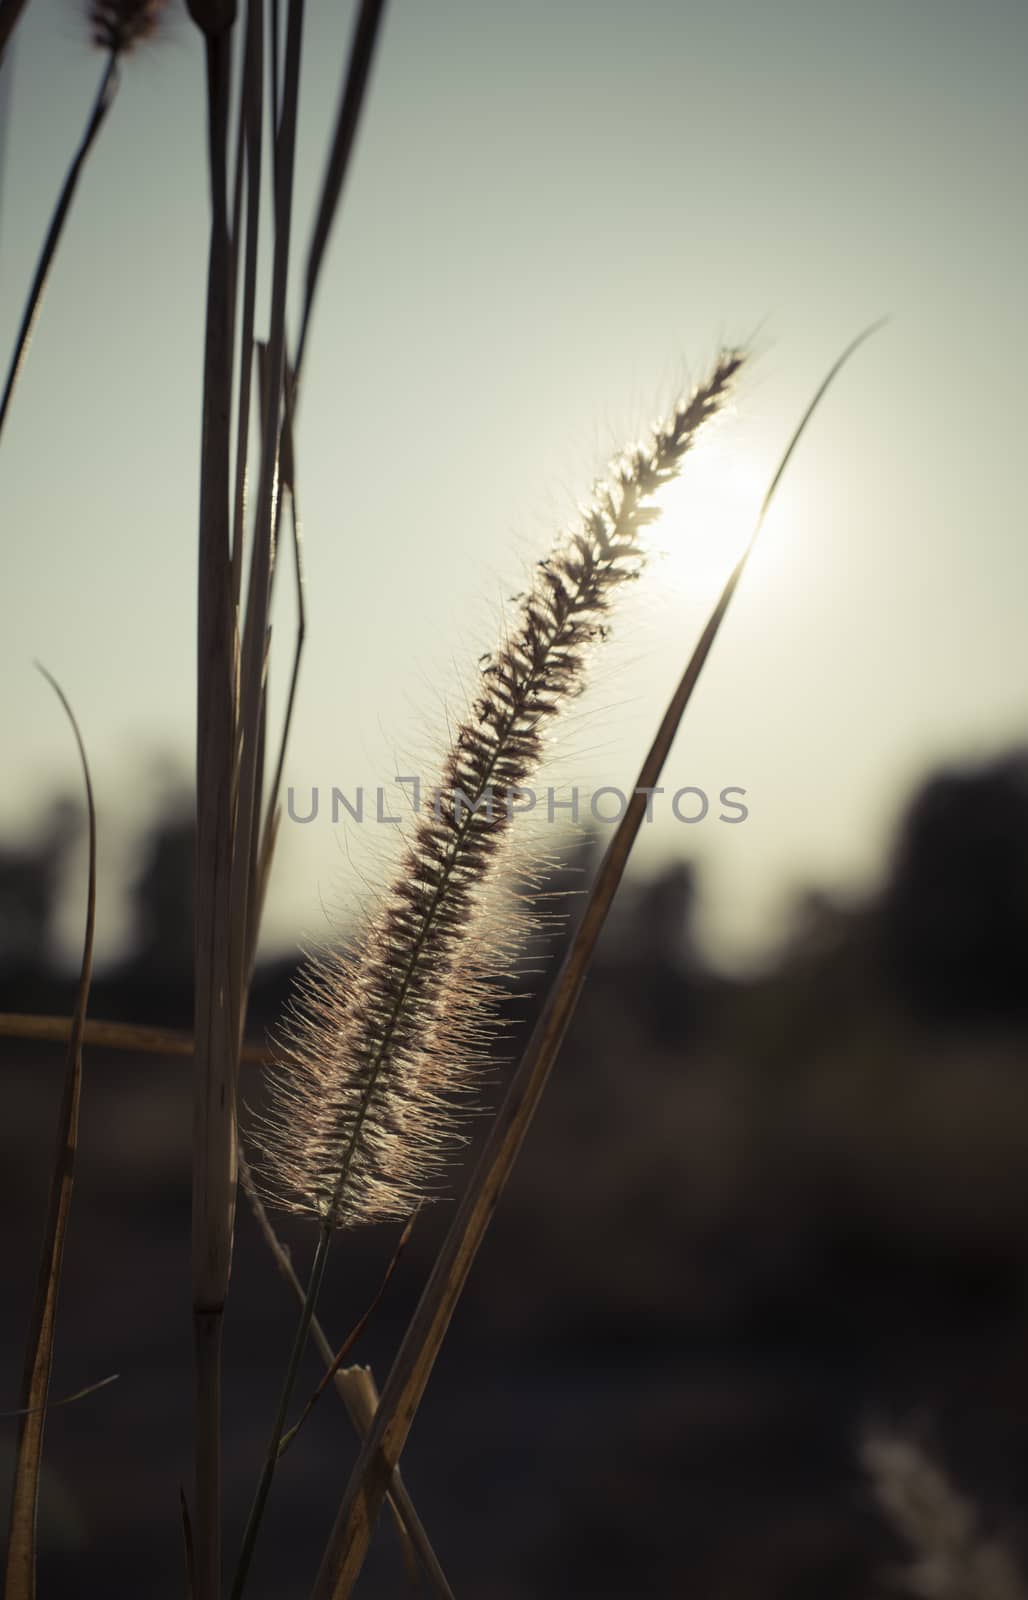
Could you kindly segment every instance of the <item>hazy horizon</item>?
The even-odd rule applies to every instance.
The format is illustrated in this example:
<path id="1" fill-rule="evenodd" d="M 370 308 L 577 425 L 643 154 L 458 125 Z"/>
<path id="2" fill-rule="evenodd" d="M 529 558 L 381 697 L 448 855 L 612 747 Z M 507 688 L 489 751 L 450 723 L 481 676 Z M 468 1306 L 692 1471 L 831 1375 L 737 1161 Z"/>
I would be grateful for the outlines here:
<path id="1" fill-rule="evenodd" d="M 671 759 L 664 787 L 746 788 L 746 823 L 683 825 L 665 811 L 640 839 L 639 866 L 688 855 L 700 864 L 705 945 L 722 962 L 742 962 L 764 949 L 793 890 L 810 884 L 857 894 L 874 882 L 895 820 L 915 784 L 942 762 L 985 756 L 1028 739 L 1027 568 L 1015 450 L 1021 443 L 1028 213 L 1022 179 L 1028 14 L 1016 3 L 834 6 L 730 0 L 712 11 L 656 0 L 632 6 L 391 2 L 385 20 L 363 125 L 316 306 L 298 424 L 297 458 L 308 582 L 308 644 L 286 781 L 297 790 L 391 786 L 395 773 L 433 774 L 439 739 L 530 560 L 544 553 L 613 451 L 636 436 L 726 342 L 751 340 L 755 357 L 706 457 L 670 504 L 654 542 L 666 551 L 617 620 L 617 638 L 567 727 L 552 782 L 628 788 L 694 635 L 719 567 L 714 549 L 738 533 L 823 372 L 863 325 L 891 317 L 838 382 L 796 457 Z M 32 661 L 40 658 L 70 693 L 88 745 L 100 809 L 100 875 L 110 889 L 155 802 L 154 763 L 167 760 L 188 780 L 193 744 L 197 471 L 207 212 L 201 43 L 183 10 L 173 6 L 160 38 L 125 64 L 122 88 L 78 194 L 1 447 L 0 508 L 4 534 L 0 715 L 6 758 L 0 837 L 14 837 L 57 786 L 78 792 L 73 744 Z M 80 11 L 63 0 L 31 0 L 2 73 L 7 112 L 0 190 L 0 331 L 6 364 L 39 244 L 101 72 Z M 282 950 L 323 925 L 322 908 L 375 841 L 319 823 L 285 826 L 264 945 Z M 311 5 L 303 84 L 295 280 L 349 39 L 353 8 Z M 276 629 L 288 637 L 295 622 L 288 562 L 277 595 Z M 273 696 L 280 715 L 288 650 L 280 638 Z M 114 950 L 122 930 L 106 918 L 100 948 Z"/>

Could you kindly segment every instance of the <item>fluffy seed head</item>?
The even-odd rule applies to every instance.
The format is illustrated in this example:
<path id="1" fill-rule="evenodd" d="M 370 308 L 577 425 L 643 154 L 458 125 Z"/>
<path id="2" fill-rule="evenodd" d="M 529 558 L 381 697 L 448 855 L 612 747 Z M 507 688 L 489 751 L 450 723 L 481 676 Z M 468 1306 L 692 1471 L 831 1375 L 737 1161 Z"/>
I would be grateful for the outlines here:
<path id="1" fill-rule="evenodd" d="M 483 936 L 501 848 L 511 831 L 518 788 L 527 784 L 540 763 L 549 723 L 582 688 L 590 649 L 605 633 L 610 604 L 619 586 L 637 576 L 644 558 L 643 531 L 659 514 L 652 497 L 676 474 L 700 427 L 724 404 L 743 357 L 730 351 L 649 440 L 618 459 L 577 526 L 538 567 L 502 644 L 482 665 L 471 707 L 444 761 L 437 801 L 421 811 L 404 845 L 399 870 L 376 915 L 363 928 L 356 952 L 330 955 L 307 966 L 291 1010 L 279 1066 L 272 1074 L 270 1113 L 257 1124 L 268 1198 L 334 1226 L 405 1214 L 431 1190 L 453 1142 L 457 1100 L 474 1080 L 484 1045 L 496 951 Z"/>
<path id="2" fill-rule="evenodd" d="M 155 33 L 167 0 L 89 0 L 88 15 L 93 43 L 99 48 L 121 54 L 127 54 Z"/>
<path id="3" fill-rule="evenodd" d="M 1025 1600 L 1028 1593 L 1008 1547 L 1000 1540 L 986 1536 L 976 1507 L 958 1491 L 934 1458 L 915 1439 L 876 1429 L 867 1434 L 861 1452 L 878 1505 L 894 1530 L 910 1548 L 914 1562 L 893 1575 L 904 1593 L 939 1600 Z"/>

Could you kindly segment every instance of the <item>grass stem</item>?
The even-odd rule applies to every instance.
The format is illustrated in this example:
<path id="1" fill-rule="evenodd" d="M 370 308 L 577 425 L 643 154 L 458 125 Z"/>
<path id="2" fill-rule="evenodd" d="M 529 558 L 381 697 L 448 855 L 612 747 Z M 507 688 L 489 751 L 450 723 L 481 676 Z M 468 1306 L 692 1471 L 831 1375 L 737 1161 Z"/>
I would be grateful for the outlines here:
<path id="1" fill-rule="evenodd" d="M 69 719 L 78 748 L 88 807 L 89 864 L 84 942 L 52 1173 L 48 1212 L 27 1347 L 13 1479 L 4 1590 L 5 1600 L 35 1600 L 36 1584 L 37 1516 L 45 1420 L 47 1414 L 59 1291 L 75 1173 L 82 1080 L 82 1040 L 92 972 L 96 908 L 96 815 L 90 773 L 82 736 L 66 695 L 50 674 L 41 668 Z"/>
<path id="2" fill-rule="evenodd" d="M 324 1277 L 333 1230 L 326 1226 L 321 1229 L 303 1304 L 283 1382 L 276 1414 L 261 1474 L 248 1517 L 231 1591 L 231 1600 L 241 1599 L 278 1461 L 290 1405 Z"/>
<path id="3" fill-rule="evenodd" d="M 198 568 L 195 968 L 195 1024 L 192 1231 L 194 1336 L 195 1600 L 218 1600 L 221 1590 L 221 1347 L 223 1311 L 230 1276 L 235 1206 L 237 1037 L 232 1026 L 230 941 L 233 832 L 233 765 L 237 726 L 234 690 L 235 633 L 231 589 L 229 466 L 232 371 L 232 252 L 227 213 L 227 138 L 231 82 L 231 38 L 226 30 L 206 34 L 211 212 L 204 365 Z"/>
<path id="4" fill-rule="evenodd" d="M 10 407 L 17 381 L 22 370 L 41 305 L 47 281 L 83 168 L 112 103 L 118 86 L 118 54 L 113 50 L 108 57 L 85 132 L 70 166 L 53 213 L 26 303 L 0 402 L 0 434 L 3 429 Z"/>

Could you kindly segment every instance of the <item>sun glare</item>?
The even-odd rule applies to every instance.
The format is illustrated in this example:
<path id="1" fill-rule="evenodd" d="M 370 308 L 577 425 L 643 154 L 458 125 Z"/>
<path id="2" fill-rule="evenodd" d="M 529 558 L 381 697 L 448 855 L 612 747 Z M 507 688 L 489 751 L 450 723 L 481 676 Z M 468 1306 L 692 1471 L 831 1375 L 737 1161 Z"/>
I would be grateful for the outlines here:
<path id="1" fill-rule="evenodd" d="M 681 476 L 660 495 L 663 515 L 653 529 L 653 548 L 669 582 L 697 598 L 714 599 L 743 551 L 752 532 L 766 484 L 754 464 L 716 442 L 700 448 L 685 462 Z"/>

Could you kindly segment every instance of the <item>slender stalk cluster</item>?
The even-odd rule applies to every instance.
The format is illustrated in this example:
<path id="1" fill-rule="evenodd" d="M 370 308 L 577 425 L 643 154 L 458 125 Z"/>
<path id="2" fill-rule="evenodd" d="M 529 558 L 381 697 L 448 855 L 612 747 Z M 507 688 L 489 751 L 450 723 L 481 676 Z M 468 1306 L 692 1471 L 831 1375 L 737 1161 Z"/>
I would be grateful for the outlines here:
<path id="1" fill-rule="evenodd" d="M 498 651 L 484 660 L 473 704 L 448 753 L 434 803 L 421 811 L 405 845 L 396 879 L 353 954 L 335 954 L 313 963 L 302 979 L 282 1059 L 272 1076 L 270 1112 L 260 1125 L 265 1180 L 270 1198 L 333 1227 L 405 1214 L 431 1189 L 453 1138 L 457 1096 L 474 1081 L 488 1009 L 488 896 L 501 847 L 511 831 L 519 787 L 527 785 L 542 757 L 548 723 L 583 686 L 589 648 L 605 634 L 608 611 L 617 588 L 637 576 L 644 558 L 643 530 L 660 514 L 653 497 L 676 473 L 703 424 L 724 404 L 743 357 L 727 351 L 708 377 L 651 437 L 616 461 L 578 525 L 539 566 L 508 635 Z"/>

